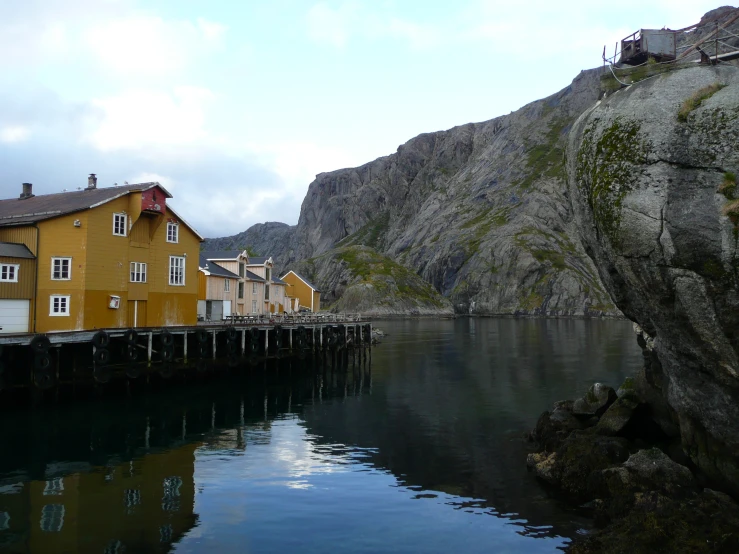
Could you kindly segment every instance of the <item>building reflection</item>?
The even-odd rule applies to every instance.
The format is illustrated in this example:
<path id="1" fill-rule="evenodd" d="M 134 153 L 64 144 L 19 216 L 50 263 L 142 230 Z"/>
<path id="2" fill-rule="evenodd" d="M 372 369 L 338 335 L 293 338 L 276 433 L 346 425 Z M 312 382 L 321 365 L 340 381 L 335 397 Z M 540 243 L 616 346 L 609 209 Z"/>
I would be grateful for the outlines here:
<path id="1" fill-rule="evenodd" d="M 0 550 L 11 553 L 79 553 L 94 552 L 117 554 L 128 553 L 165 552 L 197 523 L 197 517 L 194 512 L 194 459 L 198 443 L 191 443 L 169 450 L 148 454 L 134 460 L 94 468 L 90 471 L 69 473 L 62 476 L 50 476 L 46 479 L 0 485 Z"/>
<path id="2" fill-rule="evenodd" d="M 269 444 L 274 419 L 301 409 L 303 402 L 320 402 L 330 397 L 366 393 L 370 382 L 369 367 L 348 369 L 346 361 L 329 361 L 319 369 L 292 366 L 287 363 L 235 377 L 202 382 L 150 395 L 108 398 L 104 402 L 67 404 L 27 413 L 0 413 L 0 442 L 3 454 L 0 458 L 0 553 L 139 553 L 168 552 L 199 520 L 194 508 L 196 452 L 215 451 L 222 455 L 242 455 L 249 444 Z"/>

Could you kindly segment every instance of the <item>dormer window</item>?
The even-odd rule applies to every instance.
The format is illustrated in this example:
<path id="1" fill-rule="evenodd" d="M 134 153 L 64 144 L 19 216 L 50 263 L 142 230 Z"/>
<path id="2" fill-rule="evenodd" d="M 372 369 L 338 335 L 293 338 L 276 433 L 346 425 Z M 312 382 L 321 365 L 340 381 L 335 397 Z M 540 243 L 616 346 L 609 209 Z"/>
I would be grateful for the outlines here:
<path id="1" fill-rule="evenodd" d="M 120 236 L 126 236 L 126 227 L 127 217 L 125 213 L 118 213 L 113 215 L 113 235 Z"/>
<path id="2" fill-rule="evenodd" d="M 178 243 L 178 234 L 179 224 L 175 222 L 167 222 L 167 242 L 174 243 Z"/>

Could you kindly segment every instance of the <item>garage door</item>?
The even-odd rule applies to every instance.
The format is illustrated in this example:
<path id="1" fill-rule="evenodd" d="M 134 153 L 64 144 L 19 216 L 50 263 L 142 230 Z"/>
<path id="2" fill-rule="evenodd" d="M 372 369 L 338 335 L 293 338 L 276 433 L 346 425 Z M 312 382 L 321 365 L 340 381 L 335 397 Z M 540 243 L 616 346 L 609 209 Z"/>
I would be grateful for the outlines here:
<path id="1" fill-rule="evenodd" d="M 29 300 L 18 300 L 0 299 L 0 334 L 28 332 L 29 306 Z"/>

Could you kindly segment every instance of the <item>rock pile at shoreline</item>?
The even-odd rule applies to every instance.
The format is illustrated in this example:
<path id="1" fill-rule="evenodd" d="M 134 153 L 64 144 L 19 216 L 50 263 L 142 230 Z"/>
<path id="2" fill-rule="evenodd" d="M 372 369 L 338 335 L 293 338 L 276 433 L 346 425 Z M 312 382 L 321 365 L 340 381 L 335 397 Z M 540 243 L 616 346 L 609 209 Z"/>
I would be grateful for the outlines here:
<path id="1" fill-rule="evenodd" d="M 647 371 L 643 367 L 635 379 L 627 379 L 618 391 L 601 383 L 594 384 L 583 398 L 558 402 L 540 417 L 529 438 L 537 444 L 537 451 L 528 455 L 527 465 L 536 476 L 576 506 L 592 515 L 599 530 L 591 535 L 577 540 L 569 547 L 572 553 L 697 552 L 739 552 L 739 505 L 728 495 L 708 487 L 715 486 L 681 451 L 678 438 L 664 432 L 658 422 L 662 414 L 653 410 L 642 394 Z"/>

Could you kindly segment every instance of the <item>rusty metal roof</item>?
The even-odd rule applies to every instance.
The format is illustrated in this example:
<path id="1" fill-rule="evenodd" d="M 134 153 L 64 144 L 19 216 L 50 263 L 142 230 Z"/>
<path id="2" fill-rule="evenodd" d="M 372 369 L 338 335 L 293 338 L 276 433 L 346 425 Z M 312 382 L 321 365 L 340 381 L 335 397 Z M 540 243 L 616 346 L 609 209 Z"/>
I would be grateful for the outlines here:
<path id="1" fill-rule="evenodd" d="M 169 199 L 173 196 L 157 182 L 149 182 L 112 187 L 88 189 L 27 197 L 23 199 L 19 198 L 0 200 L 0 226 L 12 226 L 32 223 L 96 207 L 132 192 L 143 191 L 156 187 L 160 188 Z"/>

